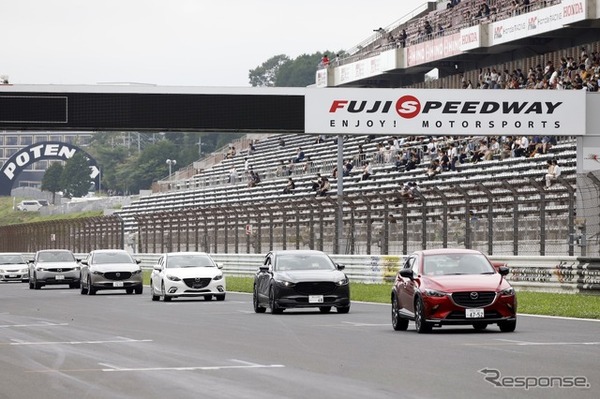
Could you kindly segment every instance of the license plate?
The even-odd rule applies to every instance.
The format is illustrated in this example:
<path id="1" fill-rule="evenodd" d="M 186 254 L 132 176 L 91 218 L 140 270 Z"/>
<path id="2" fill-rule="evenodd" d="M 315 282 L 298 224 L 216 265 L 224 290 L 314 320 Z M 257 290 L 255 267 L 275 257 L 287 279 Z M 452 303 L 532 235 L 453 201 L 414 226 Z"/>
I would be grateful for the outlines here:
<path id="1" fill-rule="evenodd" d="M 64 278 L 64 275 L 56 275 L 55 278 L 57 280 L 64 280 L 65 276 Z"/>
<path id="2" fill-rule="evenodd" d="M 310 295 L 309 298 L 309 303 L 322 303 L 324 302 L 323 295 Z"/>
<path id="3" fill-rule="evenodd" d="M 466 318 L 483 318 L 484 316 L 484 309 L 480 308 L 474 308 L 470 309 L 465 309 L 465 314 Z"/>
<path id="4" fill-rule="evenodd" d="M 124 283 L 122 282 L 113 282 L 113 287 L 123 287 L 124 285 Z"/>
<path id="5" fill-rule="evenodd" d="M 17 278 L 17 275 L 11 274 L 12 275 L 8 275 L 8 278 Z"/>

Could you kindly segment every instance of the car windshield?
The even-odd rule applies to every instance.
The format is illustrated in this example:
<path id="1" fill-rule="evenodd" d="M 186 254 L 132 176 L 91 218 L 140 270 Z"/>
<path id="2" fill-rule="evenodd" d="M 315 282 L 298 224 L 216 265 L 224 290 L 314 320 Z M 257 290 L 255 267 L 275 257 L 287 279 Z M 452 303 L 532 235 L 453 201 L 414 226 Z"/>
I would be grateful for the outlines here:
<path id="1" fill-rule="evenodd" d="M 186 254 L 184 255 L 171 255 L 167 257 L 166 268 L 177 268 L 200 267 L 216 267 L 214 263 L 210 257 L 206 255 L 196 254 Z"/>
<path id="2" fill-rule="evenodd" d="M 102 252 L 94 254 L 93 259 L 93 263 L 98 264 L 126 263 L 135 263 L 131 257 L 128 253 L 120 252 Z"/>
<path id="3" fill-rule="evenodd" d="M 424 257 L 423 272 L 426 275 L 451 275 L 474 274 L 492 274 L 496 272 L 485 256 L 481 254 L 441 254 L 439 255 L 429 255 Z"/>
<path id="4" fill-rule="evenodd" d="M 40 252 L 38 255 L 37 261 L 42 263 L 47 262 L 75 262 L 75 259 L 72 253 L 63 251 L 61 252 Z"/>
<path id="5" fill-rule="evenodd" d="M 0 264 L 24 264 L 25 262 L 21 255 L 0 255 Z"/>
<path id="6" fill-rule="evenodd" d="M 276 270 L 280 271 L 301 270 L 335 270 L 335 266 L 331 260 L 326 255 L 304 254 L 286 254 L 277 256 L 277 261 Z"/>

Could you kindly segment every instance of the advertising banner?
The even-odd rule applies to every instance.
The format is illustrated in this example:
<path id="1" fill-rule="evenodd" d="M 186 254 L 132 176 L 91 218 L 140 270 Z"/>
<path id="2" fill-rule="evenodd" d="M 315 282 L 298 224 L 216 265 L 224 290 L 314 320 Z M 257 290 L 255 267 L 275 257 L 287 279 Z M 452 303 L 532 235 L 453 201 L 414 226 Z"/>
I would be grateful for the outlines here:
<path id="1" fill-rule="evenodd" d="M 584 135 L 586 131 L 586 91 L 513 90 L 384 89 L 330 88 L 328 89 L 308 89 L 305 96 L 305 132 L 315 134 L 378 134 L 401 135 L 405 134 L 428 135 Z"/>

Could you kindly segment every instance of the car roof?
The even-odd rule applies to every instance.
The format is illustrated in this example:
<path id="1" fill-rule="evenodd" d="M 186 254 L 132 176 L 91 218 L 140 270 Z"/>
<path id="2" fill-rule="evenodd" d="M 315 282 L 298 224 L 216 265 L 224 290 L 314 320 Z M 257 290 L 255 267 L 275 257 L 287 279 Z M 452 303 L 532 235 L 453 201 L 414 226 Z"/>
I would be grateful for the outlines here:
<path id="1" fill-rule="evenodd" d="M 180 255 L 209 255 L 209 254 L 205 252 L 193 251 L 180 251 L 176 252 L 168 252 L 163 254 L 167 256 Z"/>
<path id="2" fill-rule="evenodd" d="M 421 250 L 413 252 L 414 254 L 418 254 L 426 256 L 429 255 L 457 254 L 484 254 L 480 251 L 472 249 L 460 248 L 438 248 L 436 249 L 431 249 Z"/>
<path id="3" fill-rule="evenodd" d="M 277 255 L 296 254 L 300 255 L 303 254 L 307 254 L 305 255 L 312 254 L 319 254 L 326 255 L 325 252 L 316 250 L 275 250 L 270 252 L 272 253 L 277 256 Z"/>
<path id="4" fill-rule="evenodd" d="M 72 253 L 72 251 L 71 250 L 63 249 L 47 249 L 43 250 L 39 250 L 36 252 L 65 252 Z"/>
<path id="5" fill-rule="evenodd" d="M 129 252 L 123 249 L 96 249 L 98 250 L 93 250 L 89 253 L 101 253 L 118 252 L 122 252 L 129 253 Z"/>

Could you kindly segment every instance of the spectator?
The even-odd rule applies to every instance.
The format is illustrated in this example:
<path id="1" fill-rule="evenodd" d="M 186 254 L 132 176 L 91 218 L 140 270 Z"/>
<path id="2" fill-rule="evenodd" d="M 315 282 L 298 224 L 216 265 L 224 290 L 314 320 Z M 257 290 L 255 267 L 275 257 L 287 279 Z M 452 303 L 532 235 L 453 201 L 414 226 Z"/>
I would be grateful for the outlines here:
<path id="1" fill-rule="evenodd" d="M 329 65 L 330 61 L 328 56 L 327 53 L 325 53 L 322 58 L 320 63 L 322 68 L 327 68 Z"/>
<path id="2" fill-rule="evenodd" d="M 401 47 L 404 48 L 406 47 L 407 41 L 408 36 L 405 29 L 402 29 L 402 30 L 398 38 L 398 41 Z"/>
<path id="3" fill-rule="evenodd" d="M 343 176 L 346 176 L 344 177 L 350 176 L 353 166 L 352 160 L 349 159 L 344 163 Z"/>
<path id="4" fill-rule="evenodd" d="M 296 163 L 298 163 L 304 161 L 305 155 L 305 154 L 302 148 L 300 146 L 297 151 L 297 154 L 295 158 L 293 158 L 293 162 Z"/>
<path id="5" fill-rule="evenodd" d="M 235 166 L 232 166 L 229 173 L 228 180 L 229 183 L 233 184 L 237 183 L 238 178 L 238 174 Z"/>
<path id="6" fill-rule="evenodd" d="M 279 138 L 278 145 L 281 147 L 285 147 L 285 142 L 283 138 L 281 138 L 283 137 Z"/>
<path id="7" fill-rule="evenodd" d="M 426 174 L 428 178 L 432 178 L 437 175 L 441 173 L 442 169 L 441 170 L 440 160 L 436 159 L 432 161 L 431 162 L 427 169 Z"/>
<path id="8" fill-rule="evenodd" d="M 225 158 L 228 159 L 232 159 L 236 154 L 236 150 L 234 146 L 230 146 L 229 149 L 226 154 Z"/>
<path id="9" fill-rule="evenodd" d="M 311 182 L 311 191 L 319 191 L 317 190 L 321 187 L 322 181 L 322 177 L 320 173 L 317 173 L 315 177 Z"/>
<path id="10" fill-rule="evenodd" d="M 249 144 L 248 151 L 248 155 L 252 155 L 256 152 L 256 148 L 255 147 L 254 142 L 252 142 Z"/>
<path id="11" fill-rule="evenodd" d="M 545 176 L 546 186 L 546 188 L 550 188 L 552 184 L 552 182 L 558 179 L 558 178 L 561 174 L 561 169 L 559 165 L 558 164 L 557 160 L 549 160 L 548 163 L 548 172 Z"/>
<path id="12" fill-rule="evenodd" d="M 325 196 L 330 189 L 331 187 L 329 180 L 328 181 L 327 177 L 323 176 L 321 179 L 321 184 L 317 191 L 316 195 L 319 196 Z"/>
<path id="13" fill-rule="evenodd" d="M 288 181 L 282 192 L 285 194 L 291 194 L 292 192 L 295 188 L 296 187 L 294 182 L 292 178 L 288 178 Z"/>
<path id="14" fill-rule="evenodd" d="M 254 171 L 251 170 L 248 175 L 248 187 L 254 187 L 258 185 L 259 184 L 261 180 L 258 173 Z"/>
<path id="15" fill-rule="evenodd" d="M 369 161 L 365 161 L 363 168 L 363 172 L 361 178 L 362 181 L 369 180 L 373 173 L 373 169 Z"/>
<path id="16" fill-rule="evenodd" d="M 244 159 L 244 172 L 247 173 L 251 170 L 249 159 L 246 156 Z"/>

